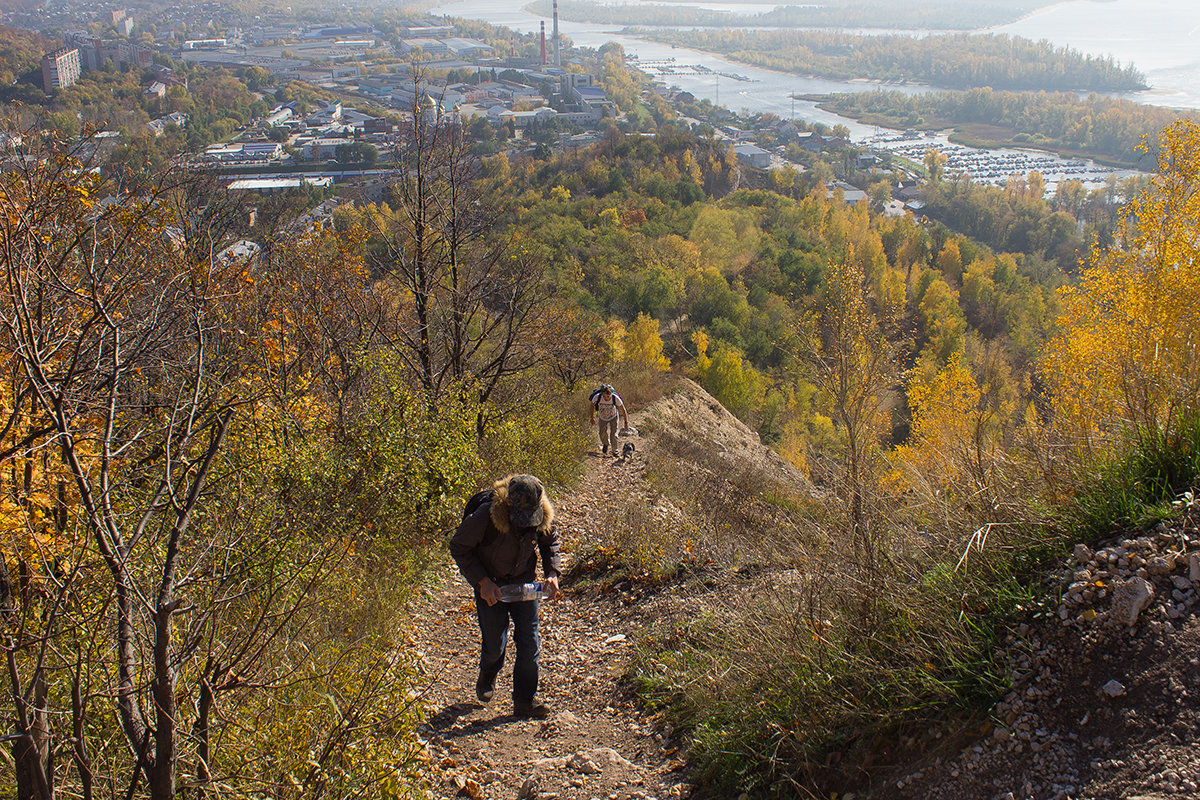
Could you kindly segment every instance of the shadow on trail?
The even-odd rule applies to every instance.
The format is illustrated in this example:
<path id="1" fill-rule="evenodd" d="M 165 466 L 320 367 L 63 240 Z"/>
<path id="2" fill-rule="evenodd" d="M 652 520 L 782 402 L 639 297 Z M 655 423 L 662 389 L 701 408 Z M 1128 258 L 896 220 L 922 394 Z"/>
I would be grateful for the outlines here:
<path id="1" fill-rule="evenodd" d="M 482 708 L 479 704 L 463 703 L 453 703 L 428 719 L 426 724 L 436 731 L 440 731 L 452 725 L 462 717 Z"/>
<path id="2" fill-rule="evenodd" d="M 426 724 L 443 738 L 448 740 L 470 736 L 523 720 L 512 714 L 505 714 L 486 719 L 474 719 L 460 725 L 462 718 L 478 711 L 483 710 L 484 706 L 474 703 L 455 703 L 448 706 L 429 719 Z"/>

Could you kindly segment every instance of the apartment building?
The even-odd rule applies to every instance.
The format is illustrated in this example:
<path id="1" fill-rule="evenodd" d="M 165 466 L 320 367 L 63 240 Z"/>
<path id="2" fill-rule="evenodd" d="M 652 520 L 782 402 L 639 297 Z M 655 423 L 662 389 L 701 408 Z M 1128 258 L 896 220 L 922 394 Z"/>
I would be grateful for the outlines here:
<path id="1" fill-rule="evenodd" d="M 77 82 L 81 74 L 81 61 L 78 49 L 65 47 L 43 56 L 41 65 L 44 90 L 48 93 L 54 89 L 66 88 Z"/>

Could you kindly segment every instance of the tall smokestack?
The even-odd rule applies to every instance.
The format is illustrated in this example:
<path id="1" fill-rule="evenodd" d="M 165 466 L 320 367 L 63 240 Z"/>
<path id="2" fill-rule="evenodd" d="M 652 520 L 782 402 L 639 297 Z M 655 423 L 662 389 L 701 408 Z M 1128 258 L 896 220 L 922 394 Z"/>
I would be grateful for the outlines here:
<path id="1" fill-rule="evenodd" d="M 547 63 L 546 38 L 544 20 L 540 21 L 540 48 L 541 64 L 544 65 Z"/>
<path id="2" fill-rule="evenodd" d="M 559 20 L 558 13 L 558 4 L 557 0 L 553 0 L 553 46 L 554 62 L 555 66 L 561 66 L 560 53 Z"/>

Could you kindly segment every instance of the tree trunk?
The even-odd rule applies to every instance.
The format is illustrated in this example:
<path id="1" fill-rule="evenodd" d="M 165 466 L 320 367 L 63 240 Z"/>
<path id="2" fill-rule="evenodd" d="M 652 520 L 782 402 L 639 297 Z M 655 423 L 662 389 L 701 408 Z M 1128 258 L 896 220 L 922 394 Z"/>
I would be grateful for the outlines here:
<path id="1" fill-rule="evenodd" d="M 80 657 L 72 687 L 72 730 L 74 738 L 73 756 L 79 776 L 82 800 L 92 800 L 94 780 L 86 745 L 84 722 L 86 714 L 81 683 L 82 677 L 82 657 Z"/>
<path id="2" fill-rule="evenodd" d="M 35 681 L 33 702 L 24 707 L 22 735 L 14 741 L 13 753 L 16 764 L 17 800 L 53 800 L 54 794 L 52 752 L 50 747 L 49 716 L 46 701 L 46 686 L 44 677 L 40 676 Z"/>
<path id="3" fill-rule="evenodd" d="M 209 764 L 210 754 L 210 716 L 214 701 L 211 679 L 211 675 L 207 675 L 201 680 L 197 716 L 193 728 L 194 736 L 196 743 L 196 798 L 202 798 L 206 796 L 207 784 L 211 782 L 211 773 Z"/>
<path id="4" fill-rule="evenodd" d="M 50 800 L 53 796 L 53 773 L 50 759 L 48 715 L 44 677 L 39 676 L 35 683 L 33 703 L 27 703 L 23 694 L 13 639 L 6 634 L 4 644 L 7 651 L 6 664 L 15 717 L 17 736 L 12 741 L 11 747 L 15 770 L 17 800 Z M 13 606 L 19 590 L 12 584 L 4 559 L 0 557 L 0 612 L 7 620 L 14 616 Z"/>
<path id="5" fill-rule="evenodd" d="M 150 793 L 152 800 L 175 800 L 176 740 L 175 673 L 170 663 L 170 646 L 173 606 L 159 606 L 155 616 L 154 677 L 151 688 L 155 719 L 154 742 L 154 758 L 151 770 Z"/>

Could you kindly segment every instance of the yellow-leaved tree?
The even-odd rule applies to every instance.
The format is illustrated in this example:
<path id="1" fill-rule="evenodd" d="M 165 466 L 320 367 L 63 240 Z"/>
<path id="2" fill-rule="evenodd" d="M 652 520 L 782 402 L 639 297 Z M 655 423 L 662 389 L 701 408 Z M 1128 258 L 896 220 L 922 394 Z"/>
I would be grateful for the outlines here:
<path id="1" fill-rule="evenodd" d="M 697 373 L 702 376 L 711 364 L 712 359 L 708 356 L 709 338 L 706 332 L 702 329 L 696 329 L 691 335 L 690 339 L 697 351 L 696 362 Z"/>
<path id="2" fill-rule="evenodd" d="M 627 360 L 638 366 L 648 366 L 660 371 L 666 371 L 671 366 L 663 351 L 663 343 L 659 330 L 659 325 L 657 321 L 643 313 L 639 315 L 627 328 L 624 338 L 624 354 Z"/>
<path id="3" fill-rule="evenodd" d="M 707 365 L 700 373 L 701 385 L 729 411 L 744 421 L 748 420 L 761 403 L 765 391 L 761 376 L 745 360 L 739 352 L 728 346 L 719 346 L 711 359 L 706 359 Z"/>
<path id="4" fill-rule="evenodd" d="M 947 486 L 959 486 L 966 477 L 973 459 L 969 453 L 979 440 L 977 411 L 980 399 L 980 390 L 962 354 L 958 353 L 930 381 L 916 379 L 908 388 L 908 401 L 913 413 L 912 433 L 908 443 L 896 448 L 890 458 L 905 475 L 932 474 L 942 479 L 937 482 Z"/>
<path id="5" fill-rule="evenodd" d="M 902 488 L 914 491 L 928 502 L 937 497 L 953 505 L 970 496 L 982 496 L 989 501 L 976 505 L 994 509 L 1006 457 L 1005 435 L 1020 419 L 1020 405 L 1009 366 L 999 347 L 976 346 L 972 359 L 962 352 L 956 353 L 945 366 L 931 375 L 918 368 L 910 373 L 907 400 L 912 413 L 912 428 L 908 441 L 894 450 L 889 457 Z"/>
<path id="6" fill-rule="evenodd" d="M 1200 214 L 1200 125 L 1182 120 L 1161 132 L 1157 174 L 1147 192 L 1128 203 L 1112 248 L 1095 252 L 1078 285 L 1061 290 L 1063 312 L 1059 320 L 1060 334 L 1048 344 L 1040 367 L 1052 396 L 1058 429 L 1088 451 L 1118 436 L 1132 436 L 1142 444 L 1170 438 L 1182 421 L 1196 412 L 1200 391 L 1200 246 L 1195 234 Z"/>
<path id="7" fill-rule="evenodd" d="M 872 577 L 878 538 L 867 501 L 873 495 L 882 440 L 887 423 L 886 396 L 894 377 L 899 346 L 889 332 L 893 324 L 877 315 L 861 263 L 851 260 L 830 263 L 819 306 L 813 316 L 802 356 L 809 366 L 810 380 L 816 388 L 842 442 L 842 466 L 839 491 L 846 502 L 847 520 L 858 564 Z"/>

